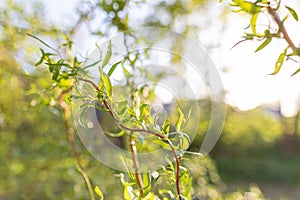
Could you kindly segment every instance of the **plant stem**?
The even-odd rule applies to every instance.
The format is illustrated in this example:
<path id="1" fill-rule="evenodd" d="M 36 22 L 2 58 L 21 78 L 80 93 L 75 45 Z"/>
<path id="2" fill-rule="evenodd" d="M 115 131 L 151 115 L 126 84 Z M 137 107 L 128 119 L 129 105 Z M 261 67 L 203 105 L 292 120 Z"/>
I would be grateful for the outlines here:
<path id="1" fill-rule="evenodd" d="M 140 168 L 138 160 L 137 155 L 136 143 L 134 138 L 131 134 L 130 137 L 130 149 L 132 153 L 133 160 L 133 164 L 135 169 L 135 175 L 137 182 L 137 184 L 140 190 L 140 197 L 142 197 L 144 193 L 143 188 L 144 188 L 143 183 L 142 176 L 141 178 L 141 173 L 139 172 L 139 168 Z"/>
<path id="2" fill-rule="evenodd" d="M 68 88 L 62 91 L 58 98 L 58 100 L 59 104 L 62 109 L 62 114 L 64 121 L 66 130 L 67 138 L 68 141 L 70 145 L 76 160 L 77 164 L 77 169 L 79 172 L 83 177 L 85 181 L 86 185 L 88 189 L 91 200 L 95 200 L 95 198 L 91 182 L 89 177 L 85 171 L 81 163 L 80 154 L 76 146 L 72 127 L 70 122 L 71 116 L 71 114 L 69 106 L 65 103 L 64 98 L 65 95 L 72 91 L 73 88 L 71 87 Z"/>
<path id="3" fill-rule="evenodd" d="M 270 7 L 268 7 L 268 11 L 278 26 L 279 28 L 279 33 L 280 31 L 283 35 L 283 37 L 291 48 L 292 48 L 292 50 L 296 52 L 297 48 L 289 36 L 284 25 L 276 11 L 277 10 Z"/>
<path id="4" fill-rule="evenodd" d="M 158 137 L 167 143 L 171 149 L 172 152 L 175 160 L 176 166 L 175 178 L 176 182 L 176 190 L 178 197 L 179 200 L 182 200 L 181 196 L 179 179 L 180 173 L 180 161 L 177 155 L 176 150 L 174 146 L 167 136 L 157 132 L 151 131 L 145 129 L 133 128 L 128 127 L 120 122 L 116 122 L 119 127 L 131 132 L 134 132 L 147 133 Z M 96 91 L 100 91 L 99 87 L 93 82 L 87 79 L 82 78 L 78 78 L 78 80 L 80 80 L 86 82 L 90 84 L 94 87 Z M 115 116 L 107 101 L 103 98 L 103 101 L 104 105 L 112 117 L 114 117 Z M 138 178 L 136 173 L 136 175 L 137 179 L 137 182 L 142 180 Z M 141 182 L 137 184 L 140 186 L 138 187 L 142 186 L 142 182 Z M 138 167 L 138 161 L 135 165 L 135 167 Z M 138 160 L 134 158 L 134 162 Z"/>

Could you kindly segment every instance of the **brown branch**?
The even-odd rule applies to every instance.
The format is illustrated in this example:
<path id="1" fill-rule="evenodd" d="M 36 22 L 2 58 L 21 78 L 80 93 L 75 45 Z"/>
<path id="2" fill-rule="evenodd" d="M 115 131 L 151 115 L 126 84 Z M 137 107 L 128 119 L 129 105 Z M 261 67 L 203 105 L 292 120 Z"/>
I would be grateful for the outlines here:
<path id="1" fill-rule="evenodd" d="M 78 77 L 80 78 L 77 79 L 85 82 L 86 82 L 90 84 L 91 84 L 99 93 L 100 89 L 95 83 L 90 80 Z"/>
<path id="2" fill-rule="evenodd" d="M 280 31 L 283 35 L 283 37 L 291 48 L 292 48 L 293 51 L 296 51 L 297 48 L 289 36 L 284 25 L 276 11 L 277 10 L 270 7 L 268 7 L 268 11 L 269 13 L 272 17 L 278 26 L 279 28 L 279 33 Z"/>

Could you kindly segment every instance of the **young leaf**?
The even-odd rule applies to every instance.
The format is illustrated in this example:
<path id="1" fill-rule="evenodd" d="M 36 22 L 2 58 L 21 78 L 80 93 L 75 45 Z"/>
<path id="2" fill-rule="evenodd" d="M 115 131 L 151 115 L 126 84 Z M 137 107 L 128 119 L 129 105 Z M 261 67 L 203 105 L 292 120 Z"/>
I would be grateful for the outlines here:
<path id="1" fill-rule="evenodd" d="M 165 135 L 169 133 L 170 126 L 170 122 L 167 118 L 167 120 L 165 120 L 162 126 L 162 134 L 164 134 Z"/>
<path id="2" fill-rule="evenodd" d="M 108 74 L 102 73 L 101 72 L 100 79 L 100 80 L 104 87 L 106 91 L 109 98 L 112 96 L 112 85 L 110 79 L 107 75 Z"/>
<path id="3" fill-rule="evenodd" d="M 250 22 L 250 24 L 253 34 L 256 35 L 256 22 L 258 17 L 258 13 L 256 13 L 252 15 Z"/>
<path id="4" fill-rule="evenodd" d="M 259 51 L 260 50 L 261 50 L 265 47 L 271 42 L 272 38 L 270 37 L 268 37 L 255 51 L 255 53 Z"/>
<path id="5" fill-rule="evenodd" d="M 180 108 L 178 106 L 178 111 L 179 117 L 176 123 L 176 130 L 177 132 L 181 132 L 181 127 L 184 119 L 184 115 Z"/>
<path id="6" fill-rule="evenodd" d="M 94 190 L 96 194 L 97 194 L 100 199 L 101 200 L 105 199 L 104 198 L 102 193 L 99 187 L 97 185 Z"/>
<path id="7" fill-rule="evenodd" d="M 144 189 L 143 187 L 144 191 L 144 195 L 143 196 L 145 197 L 150 193 L 151 189 L 151 174 L 149 173 L 143 173 L 143 181 Z"/>
<path id="8" fill-rule="evenodd" d="M 290 7 L 286 6 L 285 6 L 294 18 L 297 22 L 298 20 L 298 16 L 295 10 Z"/>
<path id="9" fill-rule="evenodd" d="M 111 57 L 112 53 L 112 45 L 110 40 L 108 47 L 108 50 L 107 51 L 104 59 L 102 63 L 102 68 L 106 65 L 107 65 Z"/>
<path id="10" fill-rule="evenodd" d="M 116 68 L 121 62 L 118 62 L 113 65 L 112 66 L 109 71 L 108 74 L 109 78 L 110 77 Z"/>
<path id="11" fill-rule="evenodd" d="M 280 70 L 284 61 L 284 57 L 285 59 L 287 49 L 282 53 L 280 54 L 276 63 L 275 68 L 275 70 L 269 75 L 274 75 L 278 73 Z"/>
<path id="12" fill-rule="evenodd" d="M 300 72 L 300 68 L 294 72 L 291 76 L 293 76 Z"/>

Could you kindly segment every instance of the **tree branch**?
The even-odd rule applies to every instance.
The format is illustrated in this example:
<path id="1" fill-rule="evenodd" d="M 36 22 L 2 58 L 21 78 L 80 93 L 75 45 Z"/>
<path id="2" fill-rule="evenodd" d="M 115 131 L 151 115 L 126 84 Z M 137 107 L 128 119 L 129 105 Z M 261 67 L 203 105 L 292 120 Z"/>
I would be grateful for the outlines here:
<path id="1" fill-rule="evenodd" d="M 283 35 L 283 37 L 291 48 L 292 48 L 293 51 L 296 51 L 297 49 L 297 48 L 289 36 L 284 25 L 276 11 L 277 10 L 270 7 L 268 7 L 268 11 L 269 13 L 272 17 L 278 26 L 279 28 L 279 33 L 280 31 Z"/>
<path id="2" fill-rule="evenodd" d="M 140 190 L 140 197 L 142 197 L 144 193 L 143 188 L 144 188 L 143 183 L 143 182 L 140 171 L 139 170 L 140 166 L 139 168 L 139 162 L 137 157 L 137 153 L 136 144 L 135 140 L 131 134 L 130 136 L 130 149 L 132 154 L 134 169 L 135 167 L 135 175 L 137 182 L 137 184 Z"/>
<path id="3" fill-rule="evenodd" d="M 62 114 L 64 121 L 66 130 L 67 138 L 68 141 L 70 145 L 76 160 L 77 164 L 77 169 L 83 177 L 87 186 L 91 200 L 95 200 L 95 198 L 92 186 L 90 179 L 88 175 L 85 171 L 83 165 L 82 167 L 81 161 L 80 154 L 76 146 L 72 127 L 70 122 L 71 116 L 71 114 L 69 106 L 65 103 L 64 98 L 65 95 L 72 91 L 73 87 L 70 87 L 62 91 L 58 98 L 58 100 L 59 104 L 62 109 Z"/>

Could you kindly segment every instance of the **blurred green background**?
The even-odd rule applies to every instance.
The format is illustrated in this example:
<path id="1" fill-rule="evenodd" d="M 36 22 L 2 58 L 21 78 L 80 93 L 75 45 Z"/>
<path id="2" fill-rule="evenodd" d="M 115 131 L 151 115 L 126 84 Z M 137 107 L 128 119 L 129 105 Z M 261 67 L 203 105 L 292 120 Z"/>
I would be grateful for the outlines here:
<path id="1" fill-rule="evenodd" d="M 201 31 L 213 24 L 213 19 L 205 16 L 216 16 L 219 22 L 226 24 L 226 18 L 228 11 L 222 4 L 216 12 L 210 13 L 214 5 L 219 3 L 205 0 L 153 2 L 133 1 L 128 5 L 123 1 L 108 1 L 103 4 L 90 1 L 67 1 L 58 6 L 56 1 L 45 3 L 41 1 L 18 1 L 8 0 L 0 2 L 0 163 L 0 199 L 89 199 L 83 180 L 76 170 L 74 159 L 66 139 L 65 129 L 61 115 L 54 99 L 49 98 L 45 93 L 50 93 L 51 79 L 45 69 L 33 67 L 38 58 L 39 44 L 30 38 L 26 33 L 40 36 L 52 44 L 57 46 L 63 39 L 63 34 L 70 35 L 75 42 L 81 34 L 97 39 L 106 38 L 117 32 L 140 26 L 150 26 L 166 27 L 174 29 L 180 25 L 180 32 L 188 35 L 193 31 Z M 300 189 L 299 124 L 299 110 L 295 116 L 285 117 L 281 112 L 280 103 L 273 105 L 263 105 L 247 111 L 242 111 L 233 106 L 227 105 L 226 119 L 222 135 L 217 145 L 209 157 L 194 160 L 186 165 L 191 167 L 194 176 L 195 192 L 208 192 L 207 199 L 213 199 L 218 196 L 214 193 L 246 190 L 252 185 L 258 185 L 268 199 L 281 199 L 286 196 L 290 199 L 300 199 Z M 118 172 L 104 166 L 90 155 L 76 137 L 76 142 L 81 151 L 88 173 L 95 184 L 99 185 L 107 199 L 119 199 L 122 189 L 119 179 L 114 175 Z M 209 116 L 204 115 L 199 125 L 199 136 L 208 124 Z M 136 15 L 137 10 L 146 8 L 150 10 L 148 14 L 139 19 Z M 191 146 L 191 150 L 197 150 L 201 143 L 201 137 L 197 137 Z M 200 18 L 196 23 L 188 19 L 200 13 Z M 215 48 L 213 42 L 206 41 L 208 49 Z M 203 114 L 209 105 L 203 99 Z M 51 6 L 57 6 L 60 14 L 52 11 Z M 155 15 L 155 9 L 159 15 Z M 183 21 L 178 25 L 179 20 Z"/>

